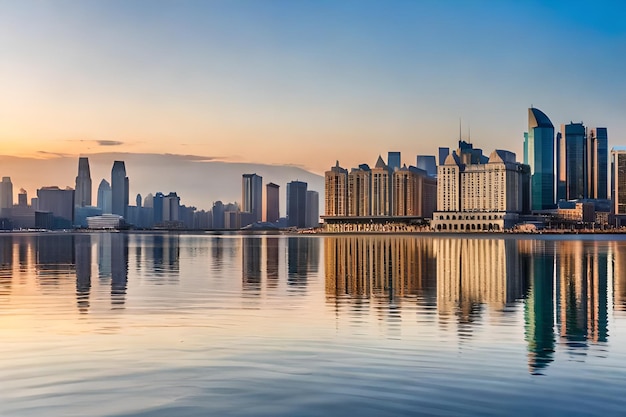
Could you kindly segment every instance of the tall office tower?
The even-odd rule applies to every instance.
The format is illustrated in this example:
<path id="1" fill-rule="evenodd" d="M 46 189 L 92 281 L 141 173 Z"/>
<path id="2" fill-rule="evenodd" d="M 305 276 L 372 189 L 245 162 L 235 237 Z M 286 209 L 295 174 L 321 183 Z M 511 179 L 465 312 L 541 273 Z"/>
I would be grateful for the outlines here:
<path id="1" fill-rule="evenodd" d="M 141 208 L 142 206 L 142 198 L 141 194 L 137 194 L 136 197 L 136 207 Z"/>
<path id="2" fill-rule="evenodd" d="M 391 214 L 390 189 L 390 171 L 380 156 L 379 157 L 376 164 L 371 173 L 372 189 L 371 193 L 372 203 L 372 216 L 387 216 Z"/>
<path id="3" fill-rule="evenodd" d="M 348 171 L 340 166 L 338 160 L 335 166 L 331 168 L 331 170 L 325 172 L 325 216 L 346 216 L 348 204 L 347 200 L 348 180 Z"/>
<path id="4" fill-rule="evenodd" d="M 614 224 L 618 226 L 622 225 L 626 219 L 626 147 L 616 147 L 611 150 L 611 197 L 612 207 L 611 212 L 615 218 Z"/>
<path id="5" fill-rule="evenodd" d="M 212 210 L 212 225 L 213 229 L 224 229 L 225 225 L 224 217 L 225 215 L 225 209 L 224 205 L 221 201 L 217 201 L 213 203 Z"/>
<path id="6" fill-rule="evenodd" d="M 168 195 L 163 197 L 163 222 L 172 222 L 180 220 L 180 199 L 175 192 L 170 192 Z"/>
<path id="7" fill-rule="evenodd" d="M 23 207 L 24 207 L 28 206 L 28 202 L 27 193 L 22 187 L 19 191 L 18 196 L 18 206 Z"/>
<path id="8" fill-rule="evenodd" d="M 293 181 L 287 184 L 287 198 L 288 226 L 302 228 L 306 227 L 306 211 L 307 189 L 307 183 L 300 181 Z"/>
<path id="9" fill-rule="evenodd" d="M 401 169 L 401 153 L 399 152 L 388 152 L 388 161 L 387 165 L 388 169 L 392 172 L 397 169 Z"/>
<path id="10" fill-rule="evenodd" d="M 588 198 L 597 199 L 607 199 L 608 181 L 608 134 L 606 128 L 599 127 L 597 128 L 589 129 L 587 139 L 588 148 L 587 167 L 588 191 Z"/>
<path id="11" fill-rule="evenodd" d="M 353 168 L 348 175 L 348 201 L 347 216 L 371 216 L 371 170 L 367 164 L 362 164 L 357 168 Z"/>
<path id="12" fill-rule="evenodd" d="M 241 210 L 242 212 L 251 213 L 250 219 L 253 222 L 262 221 L 262 177 L 256 174 L 243 174 L 242 179 L 242 205 Z M 243 223 L 242 226 L 246 226 Z"/>
<path id="13" fill-rule="evenodd" d="M 317 227 L 319 224 L 319 192 L 311 190 L 307 190 L 306 195 L 306 207 L 305 211 L 306 221 L 306 227 Z"/>
<path id="14" fill-rule="evenodd" d="M 112 208 L 112 213 L 122 216 L 125 218 L 127 217 L 127 209 L 129 202 L 129 180 L 126 174 L 125 165 L 124 161 L 114 161 L 111 174 Z"/>
<path id="15" fill-rule="evenodd" d="M 531 183 L 531 206 L 532 210 L 544 210 L 554 208 L 554 184 L 555 180 L 554 169 L 554 126 L 547 116 L 541 110 L 534 108 L 528 108 L 528 131 L 525 135 L 525 142 L 524 147 L 527 153 L 527 162 L 530 167 Z"/>
<path id="16" fill-rule="evenodd" d="M 163 216 L 164 208 L 164 194 L 161 192 L 157 192 L 153 198 L 153 224 L 161 224 L 164 220 L 164 214 Z"/>
<path id="17" fill-rule="evenodd" d="M 67 229 L 73 227 L 75 198 L 75 190 L 70 188 L 62 189 L 56 186 L 44 187 L 37 189 L 39 212 L 46 212 L 51 213 L 52 219 L 44 221 L 47 224 L 41 224 L 35 226 L 38 227 L 53 229 Z M 37 212 L 36 214 L 36 223 L 37 221 Z"/>
<path id="18" fill-rule="evenodd" d="M 97 198 L 97 206 L 101 209 L 103 214 L 112 214 L 112 193 L 110 185 L 105 179 L 102 179 L 101 183 L 99 184 Z"/>
<path id="19" fill-rule="evenodd" d="M 571 123 L 566 125 L 561 125 L 561 131 L 557 136 L 557 200 L 566 200 L 583 199 L 588 197 L 587 178 L 587 148 L 586 131 L 585 126 L 581 123 Z"/>
<path id="20" fill-rule="evenodd" d="M 78 176 L 76 177 L 75 196 L 75 205 L 81 207 L 92 205 L 92 181 L 90 175 L 90 171 L 89 162 L 87 157 L 79 157 Z"/>
<path id="21" fill-rule="evenodd" d="M 10 177 L 3 177 L 0 183 L 0 216 L 2 214 L 1 212 L 6 210 L 8 212 L 13 206 L 13 186 Z"/>
<path id="22" fill-rule="evenodd" d="M 438 165 L 444 165 L 447 158 L 450 153 L 450 148 L 446 147 L 439 147 L 438 154 Z"/>
<path id="23" fill-rule="evenodd" d="M 279 211 L 279 192 L 280 186 L 271 182 L 266 185 L 266 212 L 265 221 L 271 223 L 277 222 L 280 216 Z"/>
<path id="24" fill-rule="evenodd" d="M 436 177 L 437 173 L 437 165 L 436 161 L 435 156 L 429 155 L 418 155 L 416 161 L 416 167 L 422 170 L 426 171 L 427 175 L 432 177 Z"/>

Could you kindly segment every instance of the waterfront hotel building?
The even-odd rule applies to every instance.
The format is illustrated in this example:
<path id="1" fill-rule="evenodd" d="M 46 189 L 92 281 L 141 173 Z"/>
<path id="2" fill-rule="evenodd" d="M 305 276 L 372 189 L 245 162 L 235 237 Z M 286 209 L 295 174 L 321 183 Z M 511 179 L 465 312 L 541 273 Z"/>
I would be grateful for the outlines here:
<path id="1" fill-rule="evenodd" d="M 499 231 L 513 227 L 519 220 L 519 214 L 530 212 L 530 168 L 526 165 L 516 162 L 515 154 L 509 151 L 494 150 L 488 158 L 471 158 L 467 155 L 476 154 L 476 149 L 464 141 L 460 141 L 458 150 L 450 154 L 446 159 L 444 164 L 438 167 L 437 199 L 437 210 L 433 215 L 431 226 L 433 230 L 458 232 L 469 231 Z"/>

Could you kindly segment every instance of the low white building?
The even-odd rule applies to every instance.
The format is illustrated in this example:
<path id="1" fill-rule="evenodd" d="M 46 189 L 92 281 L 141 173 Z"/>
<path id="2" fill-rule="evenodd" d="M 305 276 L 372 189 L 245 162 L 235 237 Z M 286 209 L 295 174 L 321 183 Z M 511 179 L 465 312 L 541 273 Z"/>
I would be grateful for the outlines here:
<path id="1" fill-rule="evenodd" d="M 125 226 L 125 221 L 123 217 L 119 215 L 113 214 L 102 214 L 104 215 L 97 216 L 87 217 L 87 224 L 89 229 L 119 229 Z"/>

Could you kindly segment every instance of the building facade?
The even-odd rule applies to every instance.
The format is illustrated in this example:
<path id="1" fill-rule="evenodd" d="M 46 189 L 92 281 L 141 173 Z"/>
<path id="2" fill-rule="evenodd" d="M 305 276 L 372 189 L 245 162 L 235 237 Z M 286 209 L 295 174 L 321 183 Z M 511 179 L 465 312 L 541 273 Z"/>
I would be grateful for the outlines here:
<path id="1" fill-rule="evenodd" d="M 308 186 L 306 182 L 298 181 L 293 181 L 287 184 L 287 206 L 288 226 L 302 228 L 306 227 L 307 188 Z"/>
<path id="2" fill-rule="evenodd" d="M 611 199 L 612 203 L 611 212 L 613 219 L 612 223 L 617 226 L 621 226 L 626 225 L 626 147 L 616 147 L 611 150 Z"/>
<path id="3" fill-rule="evenodd" d="M 280 216 L 279 207 L 280 200 L 279 196 L 280 186 L 271 182 L 266 185 L 266 210 L 265 221 L 271 223 L 275 223 L 279 220 Z"/>
<path id="4" fill-rule="evenodd" d="M 92 181 L 90 175 L 90 171 L 89 162 L 87 157 L 79 157 L 78 174 L 75 183 L 75 202 L 76 206 L 83 207 L 92 205 Z"/>
<path id="5" fill-rule="evenodd" d="M 263 196 L 262 177 L 256 174 L 243 174 L 242 179 L 242 200 L 241 211 L 244 212 L 251 213 L 250 219 L 253 223 L 262 220 L 262 200 Z M 244 227 L 246 224 L 242 224 Z"/>
<path id="6" fill-rule="evenodd" d="M 554 126 L 548 117 L 541 110 L 534 108 L 528 108 L 528 131 L 525 135 L 524 150 L 526 158 L 525 159 L 530 168 L 531 182 L 531 206 L 532 210 L 537 211 L 553 209 L 555 206 L 555 199 L 554 146 Z"/>
<path id="7" fill-rule="evenodd" d="M 529 196 L 529 187 L 524 185 L 530 181 L 530 168 L 515 161 L 515 153 L 496 149 L 490 156 L 487 163 L 463 164 L 456 151 L 449 155 L 444 165 L 438 168 L 437 197 L 437 210 L 432 217 L 431 228 L 441 231 L 468 231 L 501 230 L 513 227 L 517 222 L 520 214 L 524 212 Z"/>
<path id="8" fill-rule="evenodd" d="M 112 211 L 112 214 L 116 214 L 126 218 L 127 216 L 127 209 L 129 202 L 129 180 L 126 174 L 125 165 L 124 161 L 114 161 L 111 174 Z"/>
<path id="9" fill-rule="evenodd" d="M 348 171 L 340 166 L 338 160 L 335 166 L 325 173 L 325 215 L 334 217 L 339 216 L 346 216 L 348 212 Z"/>
<path id="10" fill-rule="evenodd" d="M 73 227 L 75 203 L 75 190 L 70 188 L 62 189 L 56 186 L 44 187 L 37 190 L 38 202 L 38 212 L 42 214 L 40 217 L 46 219 L 45 224 L 36 224 L 36 227 L 55 229 L 69 229 Z"/>

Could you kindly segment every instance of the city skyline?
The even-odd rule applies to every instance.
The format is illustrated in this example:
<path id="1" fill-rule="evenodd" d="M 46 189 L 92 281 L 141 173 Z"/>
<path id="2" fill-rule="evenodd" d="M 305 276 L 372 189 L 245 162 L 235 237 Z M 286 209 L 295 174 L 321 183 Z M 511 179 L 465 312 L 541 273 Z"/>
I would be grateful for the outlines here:
<path id="1" fill-rule="evenodd" d="M 296 165 L 321 175 L 329 165 L 327 149 L 335 146 L 344 166 L 351 167 L 389 149 L 407 154 L 436 155 L 435 145 L 456 138 L 461 117 L 463 139 L 478 138 L 485 149 L 504 147 L 522 155 L 521 132 L 525 132 L 526 120 L 519 115 L 531 105 L 543 109 L 556 126 L 573 121 L 610 128 L 609 149 L 617 145 L 626 132 L 621 74 L 626 26 L 620 17 L 626 6 L 615 1 L 592 5 L 580 2 L 418 3 L 347 2 L 322 4 L 282 2 L 100 2 L 78 3 L 61 1 L 45 4 L 24 1 L 5 3 L 0 21 L 0 46 L 4 52 L 1 82 L 0 155 L 51 157 L 65 154 L 75 157 L 105 151 L 191 155 L 222 161 Z M 543 65 L 530 64 L 526 56 Z"/>

